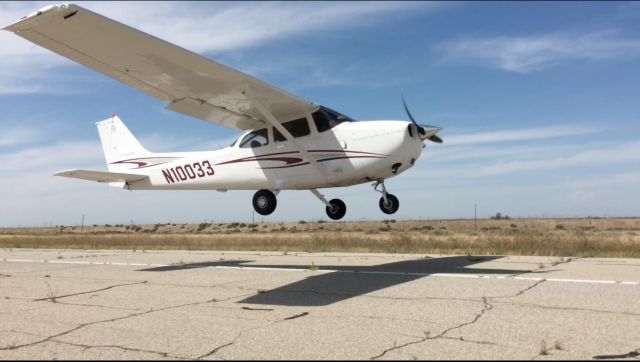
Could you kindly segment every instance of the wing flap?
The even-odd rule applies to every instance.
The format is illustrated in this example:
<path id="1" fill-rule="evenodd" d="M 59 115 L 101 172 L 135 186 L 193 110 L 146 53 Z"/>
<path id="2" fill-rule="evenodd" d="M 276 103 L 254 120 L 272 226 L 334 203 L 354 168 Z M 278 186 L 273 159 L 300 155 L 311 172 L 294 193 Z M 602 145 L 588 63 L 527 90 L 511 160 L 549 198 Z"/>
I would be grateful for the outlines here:
<path id="1" fill-rule="evenodd" d="M 245 131 L 258 125 L 265 120 L 246 95 L 249 90 L 265 104 L 276 118 L 286 121 L 292 115 L 302 115 L 312 111 L 317 107 L 311 103 L 250 76 L 155 37 L 75 5 L 63 4 L 44 8 L 4 28 L 32 42 L 86 66 L 160 100 L 171 104 L 166 108 L 233 129 Z M 183 101 L 185 99 L 197 100 L 197 102 Z"/>
<path id="2" fill-rule="evenodd" d="M 119 173 L 102 171 L 82 170 L 75 170 L 67 170 L 56 173 L 53 175 L 58 176 L 81 179 L 85 180 L 105 183 L 116 182 L 133 182 L 140 181 L 150 178 L 146 175 Z"/>

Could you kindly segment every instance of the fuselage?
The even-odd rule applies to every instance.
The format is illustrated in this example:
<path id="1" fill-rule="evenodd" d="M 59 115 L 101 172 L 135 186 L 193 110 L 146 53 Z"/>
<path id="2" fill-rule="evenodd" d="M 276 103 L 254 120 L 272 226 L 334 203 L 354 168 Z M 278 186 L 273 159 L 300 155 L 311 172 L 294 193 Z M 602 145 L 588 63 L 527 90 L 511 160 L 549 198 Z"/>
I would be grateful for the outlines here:
<path id="1" fill-rule="evenodd" d="M 262 189 L 293 190 L 347 186 L 393 177 L 409 169 L 421 155 L 423 142 L 409 132 L 410 122 L 402 121 L 374 121 L 342 122 L 321 133 L 309 117 L 309 134 L 294 139 L 315 161 L 315 165 L 306 158 L 290 140 L 286 140 L 272 126 L 244 133 L 232 146 L 214 151 L 170 153 L 155 153 L 147 157 L 139 157 L 112 162 L 109 166 L 111 172 L 137 173 L 149 176 L 148 180 L 129 183 L 124 187 L 133 190 L 170 189 L 213 190 L 251 190 Z"/>

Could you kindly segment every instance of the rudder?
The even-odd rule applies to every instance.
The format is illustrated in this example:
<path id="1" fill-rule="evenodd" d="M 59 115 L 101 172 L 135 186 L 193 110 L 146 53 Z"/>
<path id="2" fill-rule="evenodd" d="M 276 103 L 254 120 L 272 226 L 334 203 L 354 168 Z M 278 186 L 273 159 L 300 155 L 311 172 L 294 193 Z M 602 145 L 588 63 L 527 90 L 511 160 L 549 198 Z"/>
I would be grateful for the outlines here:
<path id="1" fill-rule="evenodd" d="M 110 118 L 96 123 L 108 168 L 111 171 L 114 167 L 113 163 L 124 160 L 144 156 L 152 154 L 143 147 L 124 124 L 118 116 L 114 115 Z"/>

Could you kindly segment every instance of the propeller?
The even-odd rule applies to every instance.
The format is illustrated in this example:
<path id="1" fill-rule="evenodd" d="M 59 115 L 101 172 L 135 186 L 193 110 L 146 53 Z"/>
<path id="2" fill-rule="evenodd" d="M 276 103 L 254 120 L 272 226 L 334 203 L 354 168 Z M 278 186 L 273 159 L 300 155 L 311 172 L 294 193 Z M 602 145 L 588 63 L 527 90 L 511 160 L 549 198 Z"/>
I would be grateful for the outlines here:
<path id="1" fill-rule="evenodd" d="M 421 125 L 417 123 L 410 112 L 406 103 L 403 95 L 401 95 L 403 105 L 406 112 L 409 118 L 416 126 L 422 140 L 427 139 L 433 142 L 438 143 L 443 143 L 442 139 L 436 135 L 442 128 L 428 125 Z"/>

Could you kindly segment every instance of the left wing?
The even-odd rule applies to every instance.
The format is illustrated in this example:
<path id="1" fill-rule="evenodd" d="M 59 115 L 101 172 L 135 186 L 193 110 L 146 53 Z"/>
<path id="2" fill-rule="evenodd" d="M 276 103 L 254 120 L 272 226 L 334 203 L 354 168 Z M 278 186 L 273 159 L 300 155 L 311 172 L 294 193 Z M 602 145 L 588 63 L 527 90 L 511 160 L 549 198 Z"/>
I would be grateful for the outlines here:
<path id="1" fill-rule="evenodd" d="M 45 7 L 4 28 L 30 41 L 121 82 L 169 104 L 165 108 L 232 129 L 243 131 L 265 125 L 265 119 L 248 96 L 249 92 L 267 107 L 273 116 L 280 121 L 288 121 L 317 109 L 314 104 L 243 73 L 172 44 L 76 5 L 60 4 Z"/>

